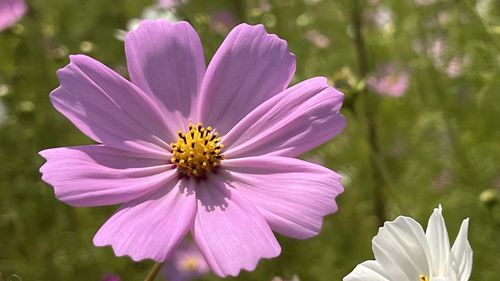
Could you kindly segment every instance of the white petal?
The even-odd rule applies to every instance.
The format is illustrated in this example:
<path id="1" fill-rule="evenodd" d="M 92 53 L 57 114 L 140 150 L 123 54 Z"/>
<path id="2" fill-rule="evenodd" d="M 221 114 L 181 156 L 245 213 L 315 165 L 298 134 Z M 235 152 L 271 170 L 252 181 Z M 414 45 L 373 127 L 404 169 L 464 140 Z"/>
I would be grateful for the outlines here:
<path id="1" fill-rule="evenodd" d="M 434 211 L 429 220 L 426 233 L 426 237 L 429 245 L 431 266 L 431 276 L 442 276 L 446 274 L 448 256 L 450 251 L 450 247 L 447 229 L 442 215 L 442 209 L 440 204 L 439 207 L 434 209 Z"/>
<path id="2" fill-rule="evenodd" d="M 471 275 L 473 260 L 473 252 L 467 238 L 468 227 L 469 219 L 465 219 L 462 223 L 459 233 L 453 245 L 451 252 L 450 258 L 450 262 L 451 266 L 457 274 L 459 281 L 467 281 Z"/>
<path id="3" fill-rule="evenodd" d="M 390 281 L 390 280 L 383 271 L 382 267 L 380 265 L 377 261 L 369 260 L 371 261 L 366 261 L 358 265 L 353 271 L 343 278 L 343 281 Z"/>
<path id="4" fill-rule="evenodd" d="M 400 216 L 394 222 L 387 222 L 380 228 L 378 233 L 373 240 L 373 251 L 376 259 L 386 273 L 390 280 L 399 281 L 407 280 L 409 281 L 418 280 L 419 274 L 429 275 L 429 250 L 425 234 L 421 226 L 412 218 Z"/>

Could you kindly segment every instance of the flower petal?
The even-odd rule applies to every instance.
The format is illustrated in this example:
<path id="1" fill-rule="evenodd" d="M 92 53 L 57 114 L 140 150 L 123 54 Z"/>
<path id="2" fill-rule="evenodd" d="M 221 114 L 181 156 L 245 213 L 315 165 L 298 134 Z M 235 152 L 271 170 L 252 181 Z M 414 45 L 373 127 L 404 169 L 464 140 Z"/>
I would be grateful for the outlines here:
<path id="1" fill-rule="evenodd" d="M 154 101 L 162 106 L 164 116 L 172 125 L 174 136 L 178 129 L 186 128 L 189 121 L 198 122 L 198 118 L 194 109 L 206 68 L 202 46 L 198 35 L 191 25 L 185 21 L 173 24 L 163 20 L 144 20 L 137 29 L 128 33 L 125 39 L 125 48 L 131 81 L 151 97 Z"/>
<path id="2" fill-rule="evenodd" d="M 387 222 L 379 230 L 378 234 L 374 237 L 372 242 L 373 246 L 373 251 L 376 259 L 386 273 L 390 280 L 418 280 L 420 273 L 429 277 L 429 250 L 425 234 L 421 226 L 412 218 L 400 216 L 395 221 Z"/>
<path id="3" fill-rule="evenodd" d="M 444 220 L 442 216 L 442 208 L 440 204 L 439 207 L 434 209 L 433 213 L 429 219 L 428 226 L 426 232 L 426 237 L 429 245 L 431 266 L 429 267 L 432 269 L 431 276 L 445 276 L 448 266 L 447 262 L 450 249 L 449 239 L 447 229 Z"/>
<path id="4" fill-rule="evenodd" d="M 135 86 L 99 62 L 89 57 L 82 55 L 70 56 L 71 63 L 57 72 L 61 85 L 50 94 L 51 100 L 56 109 L 62 113 L 84 133 L 96 141 L 112 147 L 136 151 L 146 154 L 155 155 L 161 158 L 169 146 L 162 140 L 175 139 L 176 135 L 168 135 L 168 127 L 163 119 L 159 110 L 150 98 Z"/>
<path id="5" fill-rule="evenodd" d="M 353 271 L 343 278 L 343 281 L 392 281 L 386 275 L 383 269 L 377 261 L 369 260 L 371 261 L 366 261 L 356 266 Z"/>
<path id="6" fill-rule="evenodd" d="M 0 3 L 0 31 L 1 31 L 13 25 L 25 14 L 27 10 L 27 6 L 24 0 L 2 0 Z"/>
<path id="7" fill-rule="evenodd" d="M 138 154 L 99 145 L 49 149 L 39 152 L 47 161 L 40 169 L 44 181 L 53 186 L 58 199 L 74 206 L 92 206 L 116 204 L 126 202 L 142 196 L 162 186 L 175 176 L 175 170 L 171 170 L 173 165 L 158 160 L 142 158 Z"/>
<path id="8" fill-rule="evenodd" d="M 343 99 L 343 95 L 333 88 L 329 87 L 325 78 L 318 77 L 304 81 L 286 90 L 270 99 L 258 107 L 237 124 L 222 140 L 226 148 L 224 153 L 226 158 L 234 158 L 268 154 L 275 155 L 294 157 L 303 153 L 329 140 L 343 129 L 346 122 L 339 112 Z"/>
<path id="9" fill-rule="evenodd" d="M 246 115 L 263 102 L 285 89 L 290 81 L 295 71 L 295 57 L 288 50 L 286 41 L 267 33 L 263 25 L 252 26 L 245 24 L 240 24 L 231 31 L 218 50 L 209 65 L 203 82 L 199 106 L 201 121 L 216 128 L 223 136 Z"/>
<path id="10" fill-rule="evenodd" d="M 289 237 L 300 239 L 306 239 L 318 234 L 321 228 L 323 217 L 336 211 L 335 197 L 343 191 L 339 175 L 324 167 L 293 158 L 270 156 L 260 156 L 239 159 L 225 160 L 221 163 L 221 168 L 226 172 L 221 172 L 227 182 L 238 191 L 240 195 L 251 201 L 265 218 L 273 230 Z"/>
<path id="11" fill-rule="evenodd" d="M 256 208 L 239 196 L 235 190 L 229 190 L 222 181 L 215 177 L 208 180 L 199 182 L 196 192 L 198 200 L 198 209 L 192 234 L 200 250 L 214 273 L 222 277 L 228 275 L 237 276 L 241 269 L 254 270 L 260 258 L 270 258 L 278 256 L 281 249 L 269 226 Z"/>
<path id="12" fill-rule="evenodd" d="M 124 204 L 99 230 L 94 238 L 94 245 L 99 246 L 111 245 L 117 256 L 129 255 L 134 261 L 146 259 L 152 259 L 158 262 L 162 262 L 170 256 L 181 242 L 192 225 L 196 211 L 196 197 L 194 193 L 194 183 L 188 180 L 170 181 L 163 187 L 146 196 Z"/>
<path id="13" fill-rule="evenodd" d="M 454 269 L 458 276 L 458 281 L 468 281 L 471 274 L 473 262 L 473 252 L 467 238 L 469 219 L 466 219 L 462 222 L 459 233 L 452 247 L 450 258 L 451 258 L 451 267 Z"/>

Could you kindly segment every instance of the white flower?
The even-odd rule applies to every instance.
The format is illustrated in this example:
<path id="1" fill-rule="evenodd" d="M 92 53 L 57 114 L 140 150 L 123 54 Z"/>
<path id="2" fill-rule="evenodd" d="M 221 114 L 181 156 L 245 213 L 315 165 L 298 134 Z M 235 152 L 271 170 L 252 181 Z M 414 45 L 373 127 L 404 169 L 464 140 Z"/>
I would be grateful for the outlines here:
<path id="1" fill-rule="evenodd" d="M 451 249 L 445 223 L 442 214 L 442 207 L 435 208 L 429 220 L 426 233 L 420 224 L 411 218 L 402 216 L 391 222 L 386 222 L 372 241 L 375 260 L 366 261 L 358 265 L 351 273 L 344 277 L 343 281 L 467 281 L 471 275 L 473 253 L 467 238 L 468 218 L 463 221 L 458 235 Z"/>

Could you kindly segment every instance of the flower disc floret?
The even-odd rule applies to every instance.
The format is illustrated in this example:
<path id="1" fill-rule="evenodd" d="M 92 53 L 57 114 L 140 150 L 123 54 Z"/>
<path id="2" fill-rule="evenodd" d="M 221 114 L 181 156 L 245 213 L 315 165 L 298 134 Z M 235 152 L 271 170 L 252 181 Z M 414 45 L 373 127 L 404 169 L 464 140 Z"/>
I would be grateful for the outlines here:
<path id="1" fill-rule="evenodd" d="M 201 122 L 196 125 L 190 124 L 188 132 L 185 133 L 180 130 L 178 132 L 178 138 L 176 143 L 171 143 L 173 154 L 170 160 L 177 168 L 181 172 L 191 176 L 200 176 L 213 169 L 217 166 L 224 157 L 221 153 L 223 146 L 218 133 L 209 126 L 205 128 Z"/>

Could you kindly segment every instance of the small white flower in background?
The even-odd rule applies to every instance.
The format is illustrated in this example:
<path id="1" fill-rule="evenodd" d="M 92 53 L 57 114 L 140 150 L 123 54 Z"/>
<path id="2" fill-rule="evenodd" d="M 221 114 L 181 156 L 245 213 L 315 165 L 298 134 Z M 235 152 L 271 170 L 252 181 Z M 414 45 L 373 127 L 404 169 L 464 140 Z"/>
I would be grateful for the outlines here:
<path id="1" fill-rule="evenodd" d="M 148 20 L 163 19 L 169 22 L 174 23 L 180 21 L 181 19 L 176 13 L 175 8 L 171 8 L 167 9 L 160 6 L 148 6 L 142 11 L 141 18 L 133 18 L 128 21 L 127 24 L 126 30 L 119 29 L 115 30 L 114 37 L 119 40 L 124 40 L 126 34 L 131 31 L 135 30 L 140 24 L 144 20 Z"/>
<path id="2" fill-rule="evenodd" d="M 456 239 L 451 249 L 445 223 L 442 214 L 442 207 L 435 208 L 429 220 L 426 233 L 420 224 L 411 218 L 402 216 L 391 222 L 386 222 L 373 239 L 372 244 L 375 260 L 366 261 L 358 265 L 351 273 L 344 277 L 343 281 L 467 281 L 471 275 L 473 253 L 467 238 L 468 223 L 469 219 L 463 221 Z"/>

